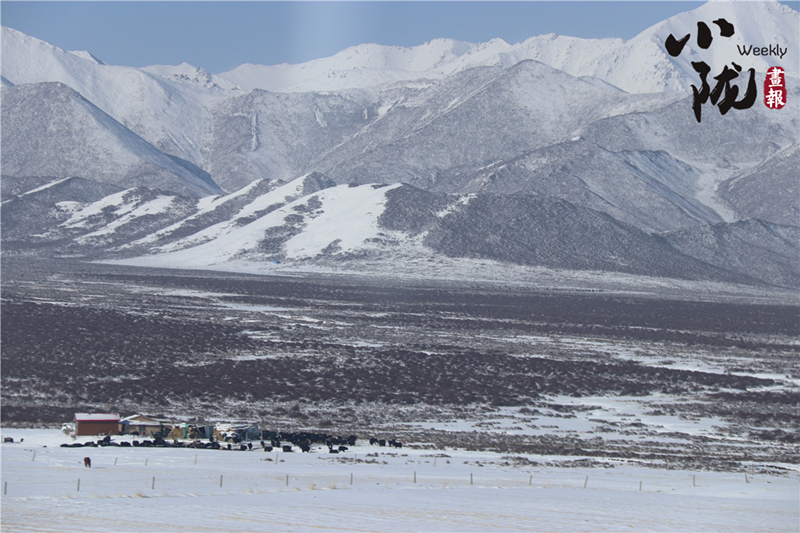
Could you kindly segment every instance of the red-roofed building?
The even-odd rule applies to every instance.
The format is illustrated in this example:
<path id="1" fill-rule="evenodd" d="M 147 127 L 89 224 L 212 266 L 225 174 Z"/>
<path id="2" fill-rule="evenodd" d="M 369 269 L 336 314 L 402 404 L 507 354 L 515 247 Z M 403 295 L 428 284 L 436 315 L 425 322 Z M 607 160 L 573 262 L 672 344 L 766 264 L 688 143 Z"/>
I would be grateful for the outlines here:
<path id="1" fill-rule="evenodd" d="M 105 435 L 116 435 L 119 431 L 120 415 L 115 413 L 75 413 L 74 418 L 76 436 Z"/>

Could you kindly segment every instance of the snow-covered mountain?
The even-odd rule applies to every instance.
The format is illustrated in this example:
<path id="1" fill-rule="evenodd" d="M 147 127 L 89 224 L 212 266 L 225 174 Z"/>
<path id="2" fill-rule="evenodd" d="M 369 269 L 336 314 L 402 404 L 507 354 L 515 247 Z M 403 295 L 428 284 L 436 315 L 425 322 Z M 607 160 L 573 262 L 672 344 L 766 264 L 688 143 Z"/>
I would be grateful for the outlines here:
<path id="1" fill-rule="evenodd" d="M 228 270 L 258 264 L 266 272 L 275 263 L 288 268 L 354 263 L 384 269 L 403 264 L 429 264 L 432 268 L 456 259 L 574 271 L 598 271 L 632 275 L 730 283 L 794 286 L 800 281 L 800 263 L 791 260 L 797 256 L 797 228 L 761 222 L 722 224 L 660 235 L 649 234 L 598 211 L 582 207 L 554 197 L 526 194 L 512 195 L 480 194 L 456 195 L 426 191 L 407 185 L 336 185 L 317 173 L 287 183 L 258 181 L 234 194 L 196 199 L 140 187 L 98 196 L 97 192 L 77 178 L 53 181 L 22 192 L 3 202 L 4 241 L 10 252 L 35 249 L 56 254 L 83 255 L 96 259 L 117 260 L 144 266 Z"/>
<path id="2" fill-rule="evenodd" d="M 535 60 L 576 77 L 593 77 L 631 93 L 646 93 L 670 91 L 690 91 L 696 77 L 691 61 L 704 61 L 716 65 L 729 65 L 733 60 L 762 74 L 775 63 L 762 56 L 740 56 L 738 47 L 778 45 L 789 51 L 779 60 L 789 76 L 798 77 L 800 29 L 798 12 L 775 1 L 758 2 L 711 2 L 697 9 L 677 15 L 646 29 L 632 39 L 583 39 L 553 34 L 534 37 L 513 45 L 498 39 L 476 44 L 444 39 L 437 39 L 419 46 L 409 48 L 366 44 L 351 47 L 331 57 L 294 65 L 267 66 L 246 64 L 220 75 L 247 89 L 261 89 L 280 92 L 296 92 L 353 89 L 380 85 L 391 82 L 419 79 L 442 79 L 455 73 L 480 66 L 510 67 L 524 60 Z M 735 34 L 729 38 L 719 37 L 706 51 L 695 45 L 698 20 L 709 24 L 722 17 L 735 27 Z M 678 39 L 692 33 L 692 39 L 682 54 L 675 59 L 665 52 L 664 43 L 671 33 Z"/>
<path id="3" fill-rule="evenodd" d="M 797 49 L 798 13 L 775 2 L 713 2 L 650 27 L 631 40 L 587 40 L 555 35 L 538 36 L 512 46 L 499 39 L 477 45 L 440 39 L 410 49 L 366 44 L 303 65 L 243 66 L 218 76 L 188 64 L 135 68 L 107 65 L 89 52 L 68 52 L 8 28 L 2 28 L 2 147 L 4 249 L 114 257 L 142 256 L 147 264 L 225 268 L 230 262 L 395 260 L 414 261 L 465 258 L 568 269 L 613 271 L 631 274 L 794 286 L 800 279 L 794 267 L 799 209 L 796 193 L 800 117 Z M 779 62 L 787 71 L 787 106 L 779 111 L 764 107 L 760 94 L 752 108 L 721 113 L 707 102 L 699 124 L 694 116 L 690 84 L 699 82 L 690 61 L 706 61 L 718 68 L 733 62 L 762 74 L 773 58 L 742 54 L 748 45 L 789 49 Z M 663 44 L 668 36 L 691 35 L 681 55 L 670 57 Z M 714 42 L 707 50 L 696 46 L 697 22 L 710 25 Z M 714 21 L 724 17 L 736 30 L 724 38 Z M 763 262 L 747 259 L 762 250 Z"/>
<path id="4" fill-rule="evenodd" d="M 750 67 L 763 76 L 770 66 L 779 65 L 783 67 L 787 75 L 796 79 L 800 76 L 800 51 L 797 45 L 800 40 L 800 13 L 775 1 L 739 1 L 713 0 L 694 10 L 674 16 L 651 27 L 626 43 L 622 57 L 633 57 L 640 49 L 649 48 L 653 54 L 657 53 L 651 44 L 657 45 L 661 55 L 657 64 L 664 65 L 663 59 L 668 58 L 670 65 L 680 73 L 680 86 L 685 90 L 690 90 L 689 82 L 699 86 L 692 62 L 704 61 L 718 72 L 725 66 L 732 68 L 732 63 L 739 64 L 745 73 Z M 664 53 L 664 44 L 671 33 L 678 40 L 688 34 L 690 37 L 682 52 L 674 58 Z M 624 78 L 626 73 L 635 76 L 637 70 L 649 62 L 643 55 L 639 61 L 628 63 L 629 70 L 614 68 L 615 74 L 609 82 L 616 85 L 613 80 Z M 654 72 L 659 81 L 653 88 L 668 88 L 675 75 L 669 68 L 659 66 Z M 712 42 L 706 50 L 698 42 L 698 25 L 701 21 L 711 29 Z M 754 55 L 753 48 L 782 48 L 785 52 L 778 57 L 771 52 L 767 55 Z M 722 22 L 719 26 L 713 22 L 721 19 L 730 24 L 733 34 L 728 37 L 721 34 Z"/>
<path id="5" fill-rule="evenodd" d="M 196 164 L 201 161 L 200 150 L 209 104 L 221 93 L 227 95 L 226 91 L 199 83 L 186 83 L 179 77 L 161 75 L 130 67 L 108 65 L 89 59 L 84 55 L 66 51 L 7 27 L 2 27 L 2 76 L 13 85 L 59 82 L 69 86 L 110 116 L 160 150 Z"/>
<path id="6" fill-rule="evenodd" d="M 3 172 L 10 180 L 12 176 L 79 176 L 121 185 L 144 185 L 152 187 L 162 187 L 182 193 L 203 196 L 222 192 L 206 172 L 187 162 L 163 153 L 120 124 L 78 93 L 64 84 L 44 82 L 35 84 L 25 84 L 2 90 L 2 146 Z"/>

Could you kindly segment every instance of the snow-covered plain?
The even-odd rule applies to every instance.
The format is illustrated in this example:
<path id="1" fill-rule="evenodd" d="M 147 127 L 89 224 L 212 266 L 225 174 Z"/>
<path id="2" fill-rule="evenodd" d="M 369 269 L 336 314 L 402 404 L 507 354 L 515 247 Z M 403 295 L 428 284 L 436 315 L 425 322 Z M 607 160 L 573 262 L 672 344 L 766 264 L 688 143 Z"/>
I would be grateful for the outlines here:
<path id="1" fill-rule="evenodd" d="M 16 440 L 2 446 L 2 531 L 137 531 L 167 527 L 174 531 L 493 531 L 796 531 L 800 517 L 798 472 L 781 475 L 756 468 L 753 475 L 639 468 L 619 463 L 600 468 L 558 466 L 554 458 L 429 449 L 409 443 L 401 449 L 378 448 L 361 441 L 345 453 L 332 455 L 317 447 L 310 453 L 280 453 L 248 452 L 160 448 L 60 448 L 70 439 L 57 430 L 3 428 L 2 435 Z M 86 455 L 92 458 L 92 469 L 82 466 Z"/>

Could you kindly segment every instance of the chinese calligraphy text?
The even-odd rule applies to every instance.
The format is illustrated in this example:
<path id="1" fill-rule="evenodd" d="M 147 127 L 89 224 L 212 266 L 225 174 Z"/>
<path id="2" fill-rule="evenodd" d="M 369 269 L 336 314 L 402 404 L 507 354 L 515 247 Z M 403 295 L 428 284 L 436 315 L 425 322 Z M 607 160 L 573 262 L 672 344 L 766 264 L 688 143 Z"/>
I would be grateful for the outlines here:
<path id="1" fill-rule="evenodd" d="M 740 100 L 736 99 L 739 94 L 739 87 L 730 83 L 742 73 L 742 67 L 732 62 L 732 69 L 726 65 L 720 74 L 713 78 L 718 81 L 712 90 L 707 78 L 712 69 L 703 61 L 693 62 L 692 67 L 700 75 L 701 85 L 699 89 L 693 83 L 693 109 L 697 123 L 701 122 L 701 106 L 710 100 L 711 104 L 717 106 L 722 115 L 726 114 L 731 108 L 738 109 L 746 109 L 752 107 L 756 100 L 757 92 L 755 81 L 755 69 L 749 69 L 749 78 L 745 94 Z M 671 33 L 665 41 L 665 47 L 670 56 L 677 57 L 680 53 L 692 34 L 688 34 L 678 40 Z M 703 22 L 698 22 L 697 46 L 702 49 L 707 49 L 712 45 L 713 37 L 710 27 Z M 712 22 L 719 27 L 721 37 L 730 38 L 735 32 L 734 26 L 721 18 Z"/>

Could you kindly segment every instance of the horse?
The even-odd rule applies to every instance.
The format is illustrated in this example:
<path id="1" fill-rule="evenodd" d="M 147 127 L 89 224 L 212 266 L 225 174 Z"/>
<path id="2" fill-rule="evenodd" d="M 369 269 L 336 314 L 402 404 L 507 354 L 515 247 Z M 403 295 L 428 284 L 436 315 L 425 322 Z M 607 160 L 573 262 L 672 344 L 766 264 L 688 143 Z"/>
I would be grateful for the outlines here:
<path id="1" fill-rule="evenodd" d="M 84 462 L 84 466 L 90 468 L 91 468 L 91 460 L 89 457 L 85 457 L 83 460 Z"/>

